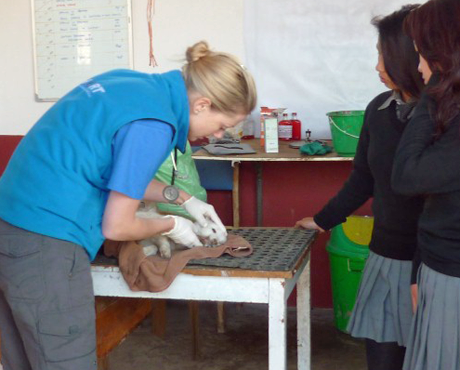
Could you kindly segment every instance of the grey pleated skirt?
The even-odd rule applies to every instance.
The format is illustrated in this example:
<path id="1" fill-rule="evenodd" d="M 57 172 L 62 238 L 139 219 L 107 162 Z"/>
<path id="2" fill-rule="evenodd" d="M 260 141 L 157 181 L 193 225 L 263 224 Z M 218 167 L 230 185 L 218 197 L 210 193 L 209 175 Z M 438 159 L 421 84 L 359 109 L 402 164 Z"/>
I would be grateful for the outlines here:
<path id="1" fill-rule="evenodd" d="M 403 370 L 460 370 L 460 279 L 437 272 L 422 264 L 418 274 L 418 299 L 417 310 L 411 328 L 405 358 Z"/>
<path id="2" fill-rule="evenodd" d="M 410 288 L 412 261 L 404 261 L 382 257 L 370 251 L 363 273 L 356 302 L 346 330 L 354 337 L 371 339 L 379 343 L 388 342 L 396 342 L 401 346 L 405 346 L 408 339 L 413 315 Z"/>

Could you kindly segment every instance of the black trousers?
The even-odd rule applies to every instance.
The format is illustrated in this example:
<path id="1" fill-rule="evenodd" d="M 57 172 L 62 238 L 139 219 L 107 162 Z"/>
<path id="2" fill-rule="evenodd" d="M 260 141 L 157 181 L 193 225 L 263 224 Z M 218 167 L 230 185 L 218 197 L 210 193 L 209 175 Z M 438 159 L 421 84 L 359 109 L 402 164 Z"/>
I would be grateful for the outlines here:
<path id="1" fill-rule="evenodd" d="M 366 339 L 366 353 L 368 366 L 368 370 L 402 370 L 404 358 L 406 347 L 399 346 L 397 342 L 389 342 L 379 343 L 375 341 L 370 339 Z"/>

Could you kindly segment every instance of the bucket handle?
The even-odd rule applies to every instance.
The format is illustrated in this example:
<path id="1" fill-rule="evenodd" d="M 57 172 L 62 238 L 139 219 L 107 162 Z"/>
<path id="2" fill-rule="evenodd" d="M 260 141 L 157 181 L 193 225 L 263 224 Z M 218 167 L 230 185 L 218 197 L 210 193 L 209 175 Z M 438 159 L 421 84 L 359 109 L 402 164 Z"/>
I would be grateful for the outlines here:
<path id="1" fill-rule="evenodd" d="M 335 122 L 334 122 L 330 116 L 328 116 L 330 124 L 334 126 L 337 130 L 346 135 L 356 139 L 359 139 L 359 136 L 354 135 L 347 132 L 338 127 Z"/>

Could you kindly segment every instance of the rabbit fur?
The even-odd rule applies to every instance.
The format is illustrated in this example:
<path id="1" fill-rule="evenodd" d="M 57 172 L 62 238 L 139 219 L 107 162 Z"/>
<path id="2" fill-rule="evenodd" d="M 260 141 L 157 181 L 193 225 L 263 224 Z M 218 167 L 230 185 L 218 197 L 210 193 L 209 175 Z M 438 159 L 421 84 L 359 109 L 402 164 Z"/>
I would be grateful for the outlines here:
<path id="1" fill-rule="evenodd" d="M 185 249 L 186 247 L 179 245 L 165 235 L 157 235 L 149 238 L 144 239 L 139 242 L 143 247 L 144 252 L 146 256 L 155 255 L 159 253 L 162 258 L 170 258 L 173 250 L 180 249 Z M 203 227 L 195 222 L 194 225 L 194 230 L 197 235 L 204 246 L 209 247 L 220 245 L 226 242 L 227 238 L 226 234 L 220 230 L 214 222 L 208 220 L 207 226 Z M 143 218 L 159 218 L 165 216 L 158 213 L 155 203 L 151 202 L 142 202 L 136 214 L 136 217 Z"/>

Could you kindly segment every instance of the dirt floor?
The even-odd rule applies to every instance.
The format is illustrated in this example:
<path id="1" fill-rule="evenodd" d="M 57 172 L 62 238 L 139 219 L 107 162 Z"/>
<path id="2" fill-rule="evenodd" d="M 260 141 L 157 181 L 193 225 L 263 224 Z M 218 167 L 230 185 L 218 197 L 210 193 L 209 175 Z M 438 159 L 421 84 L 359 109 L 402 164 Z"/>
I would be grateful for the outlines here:
<path id="1" fill-rule="evenodd" d="M 188 307 L 187 303 L 182 301 L 168 301 L 166 334 L 164 339 L 152 336 L 150 318 L 147 319 L 116 348 L 109 354 L 109 370 L 135 369 L 140 370 L 256 370 L 268 369 L 268 307 L 262 304 L 245 304 L 225 303 L 226 331 L 223 335 L 216 332 L 217 310 L 215 302 L 201 302 L 199 307 L 201 351 L 201 358 L 197 360 L 192 359 L 192 343 Z M 366 370 L 366 365 L 363 341 L 354 339 L 334 328 L 332 309 L 312 309 L 312 370 Z M 297 369 L 296 358 L 296 321 L 295 308 L 290 308 L 288 315 L 288 370 Z"/>

